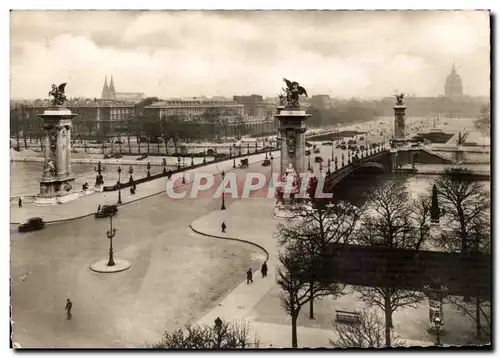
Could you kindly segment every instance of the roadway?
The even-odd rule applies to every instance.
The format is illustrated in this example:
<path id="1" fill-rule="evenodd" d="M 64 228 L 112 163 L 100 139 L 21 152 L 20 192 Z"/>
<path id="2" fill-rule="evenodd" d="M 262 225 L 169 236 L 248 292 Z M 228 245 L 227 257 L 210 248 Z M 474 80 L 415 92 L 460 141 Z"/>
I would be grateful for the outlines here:
<path id="1" fill-rule="evenodd" d="M 24 347 L 99 347 L 139 347 L 145 343 L 157 340 L 165 330 L 181 327 L 189 321 L 197 320 L 242 281 L 248 267 L 258 268 L 264 256 L 262 252 L 247 245 L 196 236 L 188 227 L 193 220 L 214 210 L 219 210 L 221 202 L 206 195 L 195 199 L 171 199 L 165 193 L 123 206 L 113 222 L 118 231 L 114 241 L 115 257 L 126 259 L 133 264 L 132 269 L 116 274 L 98 274 L 89 270 L 89 264 L 107 256 L 109 242 L 105 235 L 110 220 L 90 217 L 47 226 L 44 230 L 25 234 L 11 232 L 12 315 L 14 322 L 14 340 Z M 64 307 L 67 296 L 73 301 L 74 320 L 66 321 L 64 317 Z M 255 172 L 270 173 L 271 169 L 258 163 L 250 168 Z M 226 195 L 226 204 L 230 213 L 232 199 Z M 236 170 L 240 179 L 244 177 L 245 170 Z"/>

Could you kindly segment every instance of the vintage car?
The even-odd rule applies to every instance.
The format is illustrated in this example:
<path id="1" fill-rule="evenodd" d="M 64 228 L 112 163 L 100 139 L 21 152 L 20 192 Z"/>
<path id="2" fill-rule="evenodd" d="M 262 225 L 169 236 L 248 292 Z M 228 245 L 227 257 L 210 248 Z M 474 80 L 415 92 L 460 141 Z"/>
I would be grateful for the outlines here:
<path id="1" fill-rule="evenodd" d="M 306 157 L 307 156 L 311 155 L 311 151 L 310 150 L 306 150 L 305 153 Z"/>
<path id="2" fill-rule="evenodd" d="M 103 218 L 116 215 L 116 214 L 118 211 L 118 209 L 116 205 L 103 205 L 100 209 L 100 210 L 95 213 L 95 218 Z"/>
<path id="3" fill-rule="evenodd" d="M 262 166 L 270 166 L 271 164 L 271 163 L 270 159 L 266 159 L 262 162 Z"/>
<path id="4" fill-rule="evenodd" d="M 313 151 L 313 153 L 316 153 L 314 154 L 320 153 L 320 149 L 319 148 L 315 148 Z"/>
<path id="5" fill-rule="evenodd" d="M 327 142 L 322 142 L 322 145 L 333 145 L 333 142 L 331 141 L 325 141 Z"/>
<path id="6" fill-rule="evenodd" d="M 315 162 L 319 162 L 317 163 L 322 162 L 324 161 L 322 157 L 320 156 L 316 156 L 315 158 Z"/>
<path id="7" fill-rule="evenodd" d="M 45 223 L 42 218 L 38 217 L 32 217 L 34 218 L 29 218 L 26 222 L 20 225 L 19 224 L 18 231 L 21 232 L 27 232 L 31 231 L 40 230 L 44 228 L 46 224 Z"/>
<path id="8" fill-rule="evenodd" d="M 142 155 L 136 159 L 139 160 L 137 161 L 142 160 L 148 158 L 148 155 L 146 154 Z"/>
<path id="9" fill-rule="evenodd" d="M 313 145 L 309 142 L 306 141 L 306 146 L 308 147 L 312 147 Z"/>

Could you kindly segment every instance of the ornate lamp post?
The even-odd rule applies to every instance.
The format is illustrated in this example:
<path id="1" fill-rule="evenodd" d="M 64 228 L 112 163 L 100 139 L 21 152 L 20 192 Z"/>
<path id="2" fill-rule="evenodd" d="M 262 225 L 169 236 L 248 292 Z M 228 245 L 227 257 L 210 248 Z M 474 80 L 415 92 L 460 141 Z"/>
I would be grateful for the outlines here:
<path id="1" fill-rule="evenodd" d="M 268 153 L 266 149 L 265 155 L 265 159 L 268 159 Z"/>
<path id="2" fill-rule="evenodd" d="M 352 151 L 348 150 L 347 155 L 347 164 L 350 164 L 351 160 L 351 152 Z"/>
<path id="3" fill-rule="evenodd" d="M 342 153 L 341 158 L 342 162 L 341 160 L 342 167 L 344 167 L 344 153 Z"/>
<path id="4" fill-rule="evenodd" d="M 178 157 L 177 160 L 177 170 L 180 171 L 181 167 L 180 161 L 181 161 L 180 157 Z"/>
<path id="5" fill-rule="evenodd" d="M 440 331 L 443 324 L 443 323 L 440 318 L 441 317 L 435 317 L 434 319 L 434 323 L 436 331 L 436 346 L 441 346 L 440 335 Z"/>
<path id="6" fill-rule="evenodd" d="M 339 170 L 338 169 L 338 159 L 336 155 L 334 159 L 335 167 L 335 171 Z"/>
<path id="7" fill-rule="evenodd" d="M 164 157 L 162 161 L 163 167 L 163 174 L 166 174 L 167 173 L 166 168 L 166 163 L 167 163 L 165 158 Z"/>
<path id="8" fill-rule="evenodd" d="M 95 185 L 100 185 L 104 184 L 104 182 L 102 174 L 106 169 L 102 166 L 101 162 L 99 161 L 97 165 L 98 166 L 94 168 L 95 172 L 97 172 L 96 181 Z"/>
<path id="9" fill-rule="evenodd" d="M 251 154 L 250 153 L 250 144 L 248 141 L 247 146 L 247 155 Z"/>
<path id="10" fill-rule="evenodd" d="M 328 168 L 327 170 L 327 174 L 331 174 L 331 161 L 332 160 L 328 159 L 328 165 L 327 163 Z"/>
<path id="11" fill-rule="evenodd" d="M 133 171 L 134 171 L 131 165 L 130 165 L 128 173 L 129 173 L 129 182 L 133 182 Z"/>
<path id="12" fill-rule="evenodd" d="M 225 203 L 225 193 L 223 190 L 222 195 L 222 199 L 221 210 L 226 210 Z M 222 183 L 224 186 L 224 190 L 225 188 L 225 184 L 224 180 L 225 176 L 225 172 L 223 171 L 221 173 Z"/>
<path id="13" fill-rule="evenodd" d="M 323 162 L 320 162 L 319 165 L 319 170 L 321 174 L 323 170 Z"/>
<path id="14" fill-rule="evenodd" d="M 233 143 L 233 169 L 236 168 L 236 164 L 235 160 L 236 156 L 236 145 L 237 144 Z"/>
<path id="15" fill-rule="evenodd" d="M 106 233 L 107 237 L 110 241 L 109 252 L 109 257 L 108 261 L 107 266 L 114 266 L 115 264 L 113 256 L 113 239 L 116 233 L 116 228 L 113 228 L 113 224 L 112 219 L 113 215 L 110 215 L 110 231 L 109 229 Z"/>
<path id="16" fill-rule="evenodd" d="M 332 147 L 331 156 L 331 160 L 333 160 L 334 156 L 334 145 L 332 140 Z"/>
<path id="17" fill-rule="evenodd" d="M 429 285 L 424 286 L 424 291 L 428 297 L 429 303 L 429 319 L 430 329 L 436 332 L 437 345 L 440 345 L 440 333 L 442 328 L 444 324 L 443 305 L 443 300 L 448 296 L 448 290 L 446 286 L 442 285 L 439 279 L 433 278 Z"/>
<path id="18" fill-rule="evenodd" d="M 118 187 L 118 199 L 117 204 L 122 204 L 121 195 L 121 185 L 120 181 L 121 175 L 121 170 L 122 172 L 120 165 L 117 170 L 119 176 L 117 185 Z"/>
<path id="19" fill-rule="evenodd" d="M 308 171 L 311 171 L 312 169 L 311 164 L 310 155 L 308 155 Z"/>
<path id="20" fill-rule="evenodd" d="M 191 167 L 195 166 L 194 165 L 194 158 L 195 157 L 191 156 Z"/>
<path id="21" fill-rule="evenodd" d="M 150 171 L 151 165 L 149 161 L 147 164 L 147 178 L 149 178 L 151 176 Z"/>

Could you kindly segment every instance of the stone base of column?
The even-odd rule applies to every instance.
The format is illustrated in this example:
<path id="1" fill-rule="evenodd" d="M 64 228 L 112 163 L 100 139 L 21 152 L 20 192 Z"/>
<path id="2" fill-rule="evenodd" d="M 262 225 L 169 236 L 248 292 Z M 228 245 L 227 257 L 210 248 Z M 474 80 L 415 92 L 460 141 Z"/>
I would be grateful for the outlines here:
<path id="1" fill-rule="evenodd" d="M 67 177 L 63 179 L 45 180 L 40 181 L 40 194 L 34 197 L 34 203 L 44 205 L 52 205 L 59 204 L 74 200 L 80 198 L 80 192 L 75 190 L 74 185 L 75 177 L 73 176 L 71 177 Z"/>

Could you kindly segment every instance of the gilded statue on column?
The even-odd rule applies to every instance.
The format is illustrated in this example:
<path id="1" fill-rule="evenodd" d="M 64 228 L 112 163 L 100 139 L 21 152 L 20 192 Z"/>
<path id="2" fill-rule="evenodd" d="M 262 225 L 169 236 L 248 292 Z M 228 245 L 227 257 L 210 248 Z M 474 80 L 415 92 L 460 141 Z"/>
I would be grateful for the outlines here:
<path id="1" fill-rule="evenodd" d="M 299 96 L 302 95 L 308 96 L 305 88 L 299 85 L 299 83 L 295 81 L 292 82 L 285 78 L 282 78 L 286 85 L 286 89 L 282 89 L 283 93 L 279 95 L 280 105 L 282 105 L 286 108 L 300 108 L 299 100 Z"/>
<path id="2" fill-rule="evenodd" d="M 58 86 L 54 84 L 52 84 L 52 88 L 48 95 L 53 97 L 52 101 L 52 105 L 56 106 L 61 105 L 65 104 L 64 103 L 67 99 L 65 93 L 65 91 L 66 83 L 63 83 Z"/>

